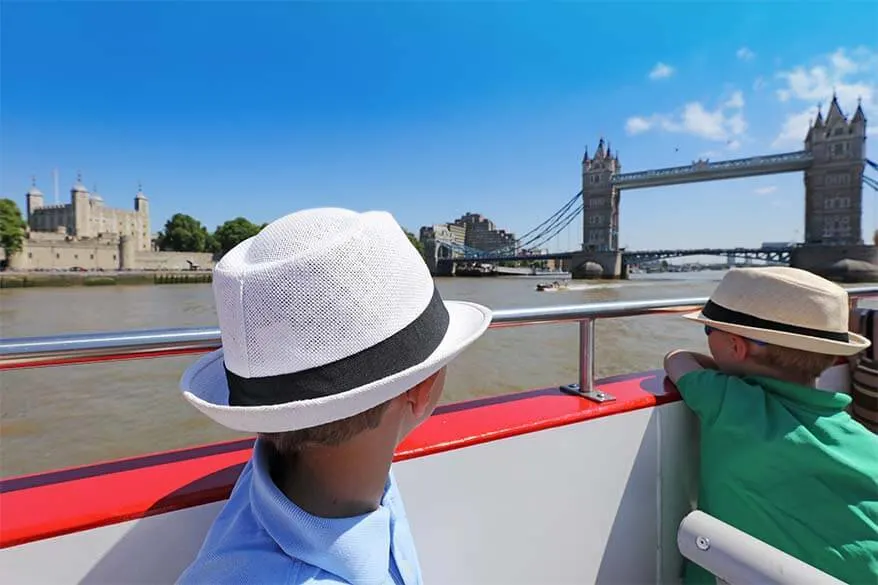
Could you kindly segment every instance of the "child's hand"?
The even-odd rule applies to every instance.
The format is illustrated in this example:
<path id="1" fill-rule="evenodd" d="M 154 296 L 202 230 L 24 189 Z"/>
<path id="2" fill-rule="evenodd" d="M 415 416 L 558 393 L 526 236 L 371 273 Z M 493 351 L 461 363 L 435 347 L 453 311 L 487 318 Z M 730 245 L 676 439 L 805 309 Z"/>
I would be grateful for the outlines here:
<path id="1" fill-rule="evenodd" d="M 698 353 L 694 352 L 690 352 L 693 358 L 700 364 L 702 368 L 707 369 L 712 369 L 717 370 L 720 369 L 712 357 L 705 354 Z"/>
<path id="2" fill-rule="evenodd" d="M 666 355 L 664 359 L 664 368 L 669 379 L 675 383 L 684 375 L 690 372 L 705 369 L 717 369 L 717 365 L 712 358 L 703 354 L 682 350 L 674 350 Z"/>

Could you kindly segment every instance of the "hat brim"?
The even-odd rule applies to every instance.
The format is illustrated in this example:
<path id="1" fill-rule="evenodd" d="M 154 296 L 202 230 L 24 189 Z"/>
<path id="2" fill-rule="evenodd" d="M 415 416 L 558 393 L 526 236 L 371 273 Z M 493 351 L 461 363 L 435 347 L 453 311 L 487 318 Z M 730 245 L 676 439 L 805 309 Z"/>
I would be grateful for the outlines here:
<path id="1" fill-rule="evenodd" d="M 773 345 L 833 356 L 852 356 L 871 346 L 871 342 L 867 338 L 849 331 L 849 342 L 843 342 L 780 331 L 732 324 L 707 318 L 699 311 L 683 314 L 683 318 L 710 326 L 716 329 Z"/>
<path id="2" fill-rule="evenodd" d="M 443 301 L 449 315 L 449 324 L 444 338 L 430 356 L 421 363 L 387 377 L 336 395 L 266 406 L 229 406 L 229 392 L 224 365 L 222 348 L 200 358 L 184 372 L 180 384 L 184 397 L 199 410 L 218 423 L 231 429 L 247 432 L 283 432 L 308 428 L 343 419 L 365 411 L 395 397 L 412 388 L 442 368 L 481 336 L 490 325 L 492 314 L 489 308 L 477 304 L 459 301 Z"/>

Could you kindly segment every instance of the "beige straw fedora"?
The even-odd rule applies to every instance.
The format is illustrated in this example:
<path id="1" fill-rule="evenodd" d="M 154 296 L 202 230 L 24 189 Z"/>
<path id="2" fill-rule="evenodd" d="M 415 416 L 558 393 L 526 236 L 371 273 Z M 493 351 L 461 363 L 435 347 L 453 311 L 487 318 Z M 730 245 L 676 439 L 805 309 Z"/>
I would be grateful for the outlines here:
<path id="1" fill-rule="evenodd" d="M 733 269 L 727 273 L 701 311 L 684 315 L 688 319 L 708 325 L 716 329 L 769 344 L 828 355 L 847 356 L 856 354 L 871 345 L 869 339 L 848 331 L 849 315 L 849 300 L 847 292 L 838 285 L 804 270 L 786 267 L 759 267 L 753 268 Z"/>

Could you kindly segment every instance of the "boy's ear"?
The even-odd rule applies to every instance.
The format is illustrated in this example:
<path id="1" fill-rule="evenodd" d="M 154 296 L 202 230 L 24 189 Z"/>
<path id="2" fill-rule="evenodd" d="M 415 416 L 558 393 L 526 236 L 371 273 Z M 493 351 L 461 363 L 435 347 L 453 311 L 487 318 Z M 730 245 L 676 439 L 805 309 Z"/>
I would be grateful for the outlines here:
<path id="1" fill-rule="evenodd" d="M 438 376 L 442 372 L 437 372 L 432 375 L 417 385 L 406 392 L 406 398 L 416 418 L 424 415 L 430 404 L 431 392 Z"/>
<path id="2" fill-rule="evenodd" d="M 752 352 L 751 342 L 743 337 L 735 334 L 728 334 L 729 344 L 730 342 L 731 355 L 738 361 L 744 361 Z"/>

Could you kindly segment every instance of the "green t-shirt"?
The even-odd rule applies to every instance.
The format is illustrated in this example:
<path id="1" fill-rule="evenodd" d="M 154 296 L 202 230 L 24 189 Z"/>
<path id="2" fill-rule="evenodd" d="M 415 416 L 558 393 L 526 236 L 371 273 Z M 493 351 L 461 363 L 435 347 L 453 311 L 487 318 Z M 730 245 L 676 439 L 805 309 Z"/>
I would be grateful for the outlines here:
<path id="1" fill-rule="evenodd" d="M 847 583 L 857 585 L 878 583 L 878 437 L 855 421 L 844 410 L 852 400 L 845 394 L 830 392 L 760 376 L 734 377 L 712 370 L 701 370 L 684 374 L 676 384 L 684 400 L 701 421 L 701 459 L 699 509 Z M 687 563 L 685 583 L 716 583 L 714 576 L 692 563 Z"/>

